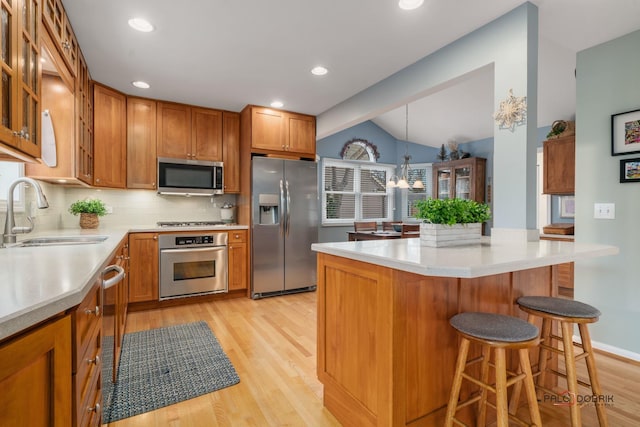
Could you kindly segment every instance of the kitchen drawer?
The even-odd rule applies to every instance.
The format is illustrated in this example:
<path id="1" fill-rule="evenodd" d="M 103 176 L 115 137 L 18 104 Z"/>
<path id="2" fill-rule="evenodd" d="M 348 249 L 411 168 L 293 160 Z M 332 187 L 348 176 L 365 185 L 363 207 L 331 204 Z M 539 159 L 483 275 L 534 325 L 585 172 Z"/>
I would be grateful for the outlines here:
<path id="1" fill-rule="evenodd" d="M 76 427 L 97 427 L 102 425 L 102 400 L 101 379 L 99 370 L 97 370 L 97 379 L 91 383 L 91 387 L 84 401 L 78 406 Z"/>
<path id="2" fill-rule="evenodd" d="M 92 289 L 78 307 L 73 314 L 72 324 L 73 332 L 73 372 L 76 373 L 79 361 L 86 352 L 88 347 L 92 342 L 91 337 L 93 336 L 95 329 L 101 325 L 102 312 L 101 295 L 101 280 L 96 280 Z"/>
<path id="3" fill-rule="evenodd" d="M 77 368 L 77 372 L 74 376 L 73 387 L 74 400 L 77 404 L 76 419 L 81 420 L 84 416 L 87 407 L 92 407 L 91 402 L 95 399 L 96 385 L 100 383 L 100 379 L 102 367 L 102 361 L 101 342 L 102 328 L 95 328 L 86 351 L 80 359 Z"/>
<path id="4" fill-rule="evenodd" d="M 245 243 L 247 238 L 247 234 L 246 230 L 234 230 L 228 232 L 228 242 L 231 243 L 235 242 L 238 243 Z"/>

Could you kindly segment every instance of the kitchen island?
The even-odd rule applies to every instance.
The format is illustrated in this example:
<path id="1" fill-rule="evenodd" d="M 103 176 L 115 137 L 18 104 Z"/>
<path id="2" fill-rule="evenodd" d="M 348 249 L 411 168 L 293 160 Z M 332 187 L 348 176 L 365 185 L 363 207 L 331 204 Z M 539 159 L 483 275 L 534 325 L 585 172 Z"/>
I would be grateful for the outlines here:
<path id="1" fill-rule="evenodd" d="M 484 311 L 526 318 L 514 302 L 522 295 L 557 296 L 557 265 L 591 257 L 617 254 L 618 250 L 614 246 L 550 241 L 522 242 L 493 242 L 487 237 L 480 244 L 449 248 L 433 248 L 420 246 L 419 239 L 406 239 L 313 244 L 312 249 L 318 253 L 318 325 L 317 374 L 324 387 L 324 404 L 343 425 L 374 426 L 441 426 L 443 422 L 458 349 L 457 337 L 447 321 L 455 314 L 467 311 Z"/>

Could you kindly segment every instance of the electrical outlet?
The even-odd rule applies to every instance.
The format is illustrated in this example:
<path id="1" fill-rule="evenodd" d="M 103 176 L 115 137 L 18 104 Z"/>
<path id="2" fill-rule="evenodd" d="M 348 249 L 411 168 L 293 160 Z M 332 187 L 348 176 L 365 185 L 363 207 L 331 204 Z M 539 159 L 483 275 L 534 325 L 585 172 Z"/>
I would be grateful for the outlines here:
<path id="1" fill-rule="evenodd" d="M 594 219 L 615 219 L 615 203 L 594 203 Z"/>

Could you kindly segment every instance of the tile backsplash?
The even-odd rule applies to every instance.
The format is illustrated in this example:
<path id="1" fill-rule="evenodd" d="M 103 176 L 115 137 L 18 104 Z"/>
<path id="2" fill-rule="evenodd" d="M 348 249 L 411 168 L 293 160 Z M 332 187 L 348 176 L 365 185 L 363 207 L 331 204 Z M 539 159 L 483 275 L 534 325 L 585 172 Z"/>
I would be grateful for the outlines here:
<path id="1" fill-rule="evenodd" d="M 89 198 L 100 198 L 113 212 L 100 218 L 101 226 L 152 226 L 158 221 L 213 221 L 220 220 L 220 208 L 226 202 L 236 205 L 236 195 L 221 195 L 210 197 L 161 196 L 151 190 L 124 190 L 66 187 L 40 182 L 49 202 L 49 209 L 37 209 L 33 189 L 27 189 L 25 199 L 25 212 L 15 212 L 16 224 L 21 225 L 26 222 L 25 215 L 30 212 L 34 218 L 35 227 L 34 231 L 79 227 L 79 217 L 69 213 L 68 208 L 74 201 Z M 0 221 L 4 227 L 4 214 Z"/>

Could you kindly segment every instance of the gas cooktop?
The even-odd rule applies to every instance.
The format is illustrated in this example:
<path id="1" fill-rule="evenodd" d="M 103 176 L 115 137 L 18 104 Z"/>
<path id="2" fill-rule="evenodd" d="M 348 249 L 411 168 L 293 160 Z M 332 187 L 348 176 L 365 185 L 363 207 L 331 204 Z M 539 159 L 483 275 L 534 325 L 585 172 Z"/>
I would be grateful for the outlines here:
<path id="1" fill-rule="evenodd" d="M 156 223 L 160 227 L 194 227 L 207 226 L 222 225 L 226 225 L 227 223 L 220 221 L 160 221 Z"/>

